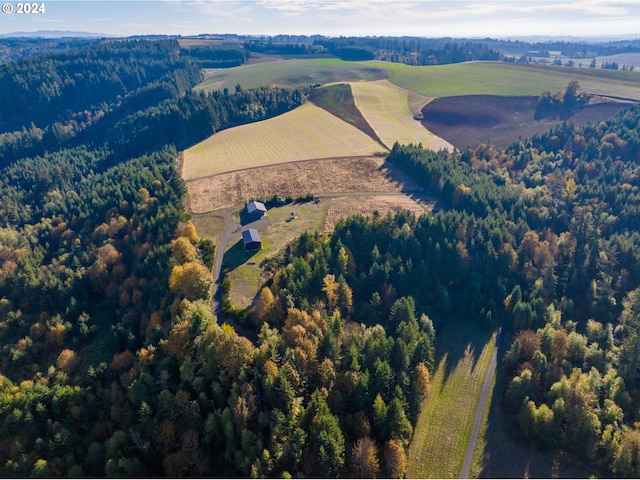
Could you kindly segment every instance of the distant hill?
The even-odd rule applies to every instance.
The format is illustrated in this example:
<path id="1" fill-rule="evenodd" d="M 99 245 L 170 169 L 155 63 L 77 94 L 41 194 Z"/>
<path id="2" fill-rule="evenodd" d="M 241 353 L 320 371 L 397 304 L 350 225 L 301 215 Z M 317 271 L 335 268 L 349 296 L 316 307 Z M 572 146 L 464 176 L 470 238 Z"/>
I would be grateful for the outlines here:
<path id="1" fill-rule="evenodd" d="M 84 32 L 68 31 L 46 30 L 40 30 L 33 32 L 17 32 L 2 34 L 0 34 L 0 38 L 66 38 L 70 37 L 87 38 L 91 38 L 112 37 L 113 35 L 98 33 Z"/>

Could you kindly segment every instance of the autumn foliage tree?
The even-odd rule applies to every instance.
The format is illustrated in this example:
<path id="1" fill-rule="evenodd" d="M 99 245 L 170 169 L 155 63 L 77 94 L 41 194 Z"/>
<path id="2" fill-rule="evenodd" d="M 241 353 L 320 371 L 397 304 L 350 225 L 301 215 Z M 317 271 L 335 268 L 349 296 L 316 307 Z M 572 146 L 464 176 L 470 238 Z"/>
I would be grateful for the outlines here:
<path id="1" fill-rule="evenodd" d="M 169 286 L 172 292 L 182 295 L 190 300 L 204 299 L 208 297 L 213 281 L 212 275 L 208 268 L 198 261 L 192 261 L 184 264 L 174 266 L 169 277 Z"/>

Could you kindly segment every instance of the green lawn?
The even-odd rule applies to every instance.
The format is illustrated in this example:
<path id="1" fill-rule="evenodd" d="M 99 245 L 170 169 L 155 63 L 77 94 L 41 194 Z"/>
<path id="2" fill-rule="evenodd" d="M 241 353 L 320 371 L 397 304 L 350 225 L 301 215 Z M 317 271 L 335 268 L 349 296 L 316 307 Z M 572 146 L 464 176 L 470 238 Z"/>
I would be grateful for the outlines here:
<path id="1" fill-rule="evenodd" d="M 407 478 L 457 478 L 461 469 L 467 445 L 471 432 L 475 413 L 482 386 L 495 344 L 489 333 L 473 322 L 457 322 L 453 319 L 437 332 L 437 353 L 436 368 L 432 380 L 432 387 L 430 395 L 424 404 L 416 425 L 408 454 L 408 463 Z"/>
<path id="2" fill-rule="evenodd" d="M 248 253 L 244 251 L 241 241 L 231 243 L 225 253 L 225 262 L 231 265 L 232 269 L 229 275 L 231 285 L 230 300 L 235 307 L 244 308 L 249 307 L 259 290 L 261 282 L 261 261 L 276 252 L 285 245 L 306 231 L 313 232 L 322 230 L 327 212 L 327 205 L 309 203 L 291 204 L 280 207 L 269 209 L 268 214 L 271 226 L 259 230 L 262 242 L 262 249 L 255 253 Z M 297 218 L 288 222 L 292 212 L 297 212 Z"/>

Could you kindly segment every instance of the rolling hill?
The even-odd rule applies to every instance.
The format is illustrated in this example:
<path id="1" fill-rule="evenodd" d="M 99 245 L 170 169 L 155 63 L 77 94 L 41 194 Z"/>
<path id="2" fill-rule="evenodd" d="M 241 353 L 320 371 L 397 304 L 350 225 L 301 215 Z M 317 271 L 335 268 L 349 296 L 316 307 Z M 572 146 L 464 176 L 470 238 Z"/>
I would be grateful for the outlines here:
<path id="1" fill-rule="evenodd" d="M 233 128 L 219 132 L 184 152 L 182 175 L 186 181 L 231 171 L 304 160 L 353 156 L 369 156 L 384 149 L 381 145 L 366 134 L 323 109 L 307 102 L 297 109 L 277 117 L 264 121 Z"/>

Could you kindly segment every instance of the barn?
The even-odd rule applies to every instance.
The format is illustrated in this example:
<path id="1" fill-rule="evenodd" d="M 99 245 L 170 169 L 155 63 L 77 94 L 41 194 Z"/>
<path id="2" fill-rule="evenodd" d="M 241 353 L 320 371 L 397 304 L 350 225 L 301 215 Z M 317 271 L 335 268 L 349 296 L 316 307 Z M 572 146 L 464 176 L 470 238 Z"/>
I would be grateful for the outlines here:
<path id="1" fill-rule="evenodd" d="M 247 229 L 242 232 L 242 238 L 245 250 L 248 251 L 255 251 L 261 249 L 261 241 L 259 233 L 256 229 Z"/>
<path id="2" fill-rule="evenodd" d="M 252 219 L 258 219 L 262 217 L 262 216 L 266 214 L 267 210 L 266 206 L 261 202 L 255 201 L 251 201 L 246 205 L 247 215 Z"/>

